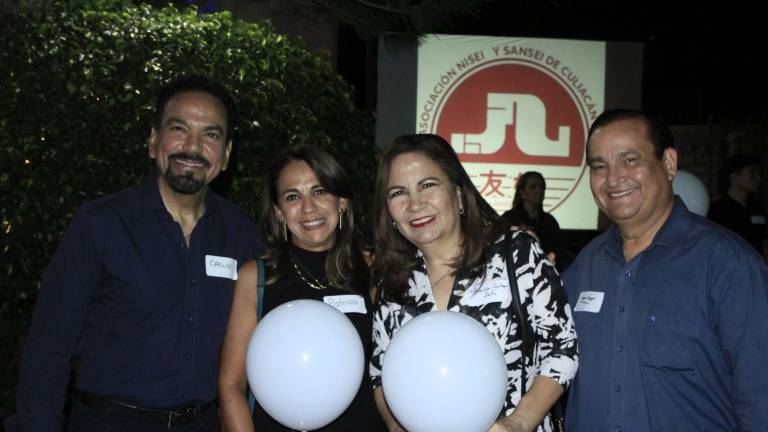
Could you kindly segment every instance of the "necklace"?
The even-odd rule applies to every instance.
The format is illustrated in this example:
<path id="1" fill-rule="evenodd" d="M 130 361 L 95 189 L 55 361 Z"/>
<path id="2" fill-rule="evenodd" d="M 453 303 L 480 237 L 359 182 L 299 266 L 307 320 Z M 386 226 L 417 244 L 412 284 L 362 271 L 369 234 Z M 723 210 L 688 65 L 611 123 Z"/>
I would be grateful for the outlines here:
<path id="1" fill-rule="evenodd" d="M 448 270 L 433 283 L 430 279 L 430 285 L 433 287 L 437 287 L 447 276 L 451 274 L 451 272 L 452 271 Z M 429 275 L 428 278 L 429 280 Z"/>
<path id="2" fill-rule="evenodd" d="M 319 290 L 328 288 L 331 284 L 324 284 L 319 281 L 315 278 L 305 269 L 301 263 L 297 263 L 298 259 L 291 257 L 292 264 L 298 275 L 306 284 L 312 288 Z"/>

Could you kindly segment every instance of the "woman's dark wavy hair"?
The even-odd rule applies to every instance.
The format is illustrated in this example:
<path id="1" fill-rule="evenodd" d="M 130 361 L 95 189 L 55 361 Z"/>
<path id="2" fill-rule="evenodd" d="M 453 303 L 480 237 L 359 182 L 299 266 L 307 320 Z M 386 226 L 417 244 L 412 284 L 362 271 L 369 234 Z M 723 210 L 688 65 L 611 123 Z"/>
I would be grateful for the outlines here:
<path id="1" fill-rule="evenodd" d="M 464 212 L 460 219 L 463 241 L 461 247 L 463 253 L 451 264 L 455 270 L 466 269 L 477 271 L 480 265 L 490 259 L 488 245 L 496 239 L 501 232 L 497 213 L 482 197 L 472 182 L 449 143 L 439 136 L 431 134 L 419 134 L 398 137 L 386 147 L 380 159 L 375 181 L 373 217 L 375 250 L 372 280 L 384 300 L 401 303 L 405 301 L 408 287 L 408 279 L 413 269 L 417 264 L 416 247 L 393 228 L 392 219 L 387 207 L 389 177 L 392 163 L 397 156 L 407 153 L 418 152 L 428 157 L 442 168 L 450 181 L 460 191 Z"/>
<path id="2" fill-rule="evenodd" d="M 525 188 L 529 180 L 533 177 L 539 177 L 542 183 L 543 190 L 546 190 L 546 182 L 543 176 L 540 172 L 534 171 L 528 171 L 521 175 L 518 180 L 516 184 L 516 189 L 513 201 L 512 208 L 517 208 L 524 205 L 523 202 L 522 192 Z M 539 209 L 540 213 L 544 213 L 543 206 L 543 202 L 539 204 Z"/>
<path id="3" fill-rule="evenodd" d="M 267 244 L 266 253 L 262 256 L 269 270 L 266 285 L 273 284 L 291 271 L 291 233 L 288 231 L 288 241 L 283 240 L 282 225 L 275 214 L 274 208 L 278 203 L 277 182 L 282 171 L 291 161 L 304 161 L 314 173 L 320 183 L 330 194 L 347 200 L 346 210 L 343 215 L 343 227 L 337 233 L 335 242 L 328 254 L 325 265 L 328 281 L 335 287 L 367 295 L 369 280 L 369 270 L 363 259 L 360 246 L 355 233 L 353 206 L 353 193 L 348 176 L 336 159 L 325 151 L 317 147 L 306 145 L 299 145 L 288 149 L 271 164 L 265 173 L 260 226 Z"/>

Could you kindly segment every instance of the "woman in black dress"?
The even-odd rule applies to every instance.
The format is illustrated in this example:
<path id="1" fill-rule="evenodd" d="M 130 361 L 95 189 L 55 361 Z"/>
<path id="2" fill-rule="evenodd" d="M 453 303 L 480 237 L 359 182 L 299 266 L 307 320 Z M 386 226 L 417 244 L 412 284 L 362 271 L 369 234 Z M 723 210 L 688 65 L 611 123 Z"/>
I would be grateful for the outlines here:
<path id="1" fill-rule="evenodd" d="M 504 213 L 501 217 L 502 223 L 507 227 L 515 227 L 519 229 L 533 231 L 537 237 L 542 248 L 546 254 L 554 253 L 556 257 L 560 257 L 562 252 L 560 227 L 557 221 L 551 214 L 544 211 L 543 205 L 546 188 L 546 182 L 542 174 L 536 171 L 528 171 L 521 175 L 517 182 L 512 208 Z M 559 271 L 563 269 L 558 266 Z"/>
<path id="2" fill-rule="evenodd" d="M 223 348 L 220 378 L 220 404 L 223 422 L 227 431 L 264 431 L 283 431 L 290 430 L 273 419 L 257 404 L 252 416 L 246 400 L 246 354 L 249 340 L 259 318 L 285 302 L 301 299 L 311 299 L 346 306 L 343 311 L 356 328 L 363 344 L 367 361 L 370 355 L 371 304 L 368 293 L 369 273 L 355 235 L 350 182 L 338 162 L 326 152 L 312 146 L 300 146 L 289 150 L 272 164 L 265 176 L 261 226 L 268 248 L 263 257 L 266 284 L 260 297 L 258 287 L 258 265 L 255 260 L 245 264 L 240 271 L 236 285 L 229 325 Z M 350 407 L 336 420 L 320 430 L 328 431 L 376 430 L 380 424 L 369 385 L 364 381 Z"/>

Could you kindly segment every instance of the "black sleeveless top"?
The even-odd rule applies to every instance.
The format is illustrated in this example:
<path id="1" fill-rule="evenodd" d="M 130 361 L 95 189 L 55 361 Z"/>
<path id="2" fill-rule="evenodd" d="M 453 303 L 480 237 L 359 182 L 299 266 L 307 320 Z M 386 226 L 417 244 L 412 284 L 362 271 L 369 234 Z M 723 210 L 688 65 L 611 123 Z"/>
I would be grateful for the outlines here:
<path id="1" fill-rule="evenodd" d="M 345 313 L 356 329 L 362 342 L 365 354 L 365 365 L 361 379 L 361 385 L 355 398 L 347 410 L 333 422 L 317 431 L 384 431 L 385 427 L 376 408 L 367 369 L 371 354 L 372 306 L 368 295 L 362 295 L 365 306 L 366 313 L 352 312 Z M 291 267 L 291 272 L 280 280 L 265 287 L 262 301 L 263 315 L 284 303 L 295 300 L 304 299 L 323 301 L 326 296 L 357 295 L 359 294 L 331 287 L 323 289 L 311 288 Z M 293 247 L 291 251 L 304 269 L 316 280 L 326 285 L 325 260 L 328 252 L 312 252 Z M 271 418 L 257 403 L 254 412 L 253 419 L 256 431 L 287 431 L 291 430 Z"/>

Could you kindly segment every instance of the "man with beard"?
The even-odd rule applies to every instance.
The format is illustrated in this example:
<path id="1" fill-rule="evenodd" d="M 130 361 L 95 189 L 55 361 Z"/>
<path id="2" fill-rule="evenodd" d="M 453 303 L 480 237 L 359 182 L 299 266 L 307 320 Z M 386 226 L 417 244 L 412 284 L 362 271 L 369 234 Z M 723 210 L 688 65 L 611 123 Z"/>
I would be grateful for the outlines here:
<path id="1" fill-rule="evenodd" d="M 20 431 L 60 431 L 64 423 L 63 409 L 71 374 L 74 378 L 73 406 L 67 427 L 68 431 L 155 430 L 212 431 L 220 429 L 216 404 L 219 351 L 225 332 L 238 268 L 248 258 L 256 255 L 261 243 L 254 223 L 245 211 L 208 190 L 210 184 L 229 163 L 235 119 L 234 102 L 224 87 L 199 77 L 184 77 L 161 89 L 149 141 L 149 154 L 157 168 L 140 185 L 84 204 L 77 212 L 47 270 L 39 294 L 21 366 L 17 396 L 17 426 Z"/>

